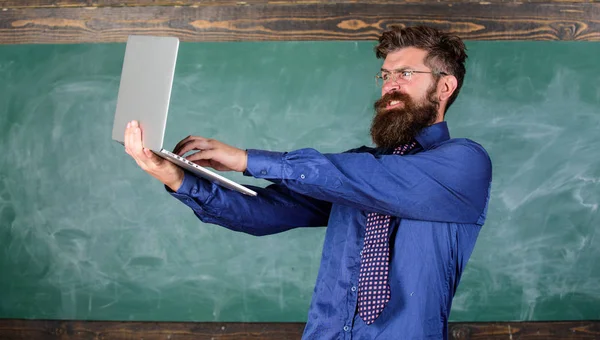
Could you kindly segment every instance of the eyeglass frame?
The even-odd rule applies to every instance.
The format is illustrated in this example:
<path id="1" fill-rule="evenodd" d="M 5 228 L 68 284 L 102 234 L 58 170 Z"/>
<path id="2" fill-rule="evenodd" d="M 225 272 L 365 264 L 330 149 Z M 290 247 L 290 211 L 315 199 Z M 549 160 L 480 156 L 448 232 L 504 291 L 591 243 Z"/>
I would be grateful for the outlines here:
<path id="1" fill-rule="evenodd" d="M 409 80 L 403 79 L 404 82 L 409 83 L 412 79 L 412 75 L 416 73 L 419 74 L 430 74 L 447 76 L 451 74 L 441 71 L 420 71 L 408 69 L 399 69 L 397 70 L 387 71 L 381 70 L 379 73 L 375 75 L 376 83 L 377 87 L 383 87 L 387 82 L 391 81 L 395 83 L 398 81 L 398 74 L 405 73 L 410 73 Z M 391 76 L 391 80 L 385 80 L 382 75 L 384 71 Z M 379 85 L 379 81 L 383 82 Z"/>

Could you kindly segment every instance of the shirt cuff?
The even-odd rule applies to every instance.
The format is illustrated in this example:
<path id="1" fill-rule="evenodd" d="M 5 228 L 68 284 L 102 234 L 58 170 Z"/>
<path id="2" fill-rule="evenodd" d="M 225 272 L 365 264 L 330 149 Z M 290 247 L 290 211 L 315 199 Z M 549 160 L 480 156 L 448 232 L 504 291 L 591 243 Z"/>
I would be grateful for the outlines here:
<path id="1" fill-rule="evenodd" d="M 182 183 L 177 192 L 175 192 L 165 185 L 165 189 L 174 197 L 194 210 L 201 210 L 199 203 L 203 203 L 207 201 L 211 192 L 209 182 L 199 178 L 184 170 L 184 178 Z"/>
<path id="2" fill-rule="evenodd" d="M 286 153 L 260 150 L 248 149 L 247 152 L 248 157 L 247 162 L 247 168 L 243 175 L 266 179 L 282 179 L 283 165 L 283 158 Z"/>

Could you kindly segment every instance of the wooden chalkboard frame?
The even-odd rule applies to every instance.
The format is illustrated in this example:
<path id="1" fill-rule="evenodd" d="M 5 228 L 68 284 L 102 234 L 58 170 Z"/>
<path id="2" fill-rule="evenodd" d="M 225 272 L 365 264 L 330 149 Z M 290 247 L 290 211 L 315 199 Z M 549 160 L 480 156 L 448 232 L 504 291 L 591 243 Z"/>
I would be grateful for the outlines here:
<path id="1" fill-rule="evenodd" d="M 600 40 L 600 3 L 585 1 L 545 1 L 505 2 L 501 0 L 485 1 L 395 1 L 385 0 L 339 1 L 314 1 L 216 0 L 210 1 L 166 0 L 1 0 L 0 5 L 0 44 L 124 42 L 129 34 L 136 33 L 177 36 L 183 41 L 348 40 L 374 40 L 383 29 L 393 24 L 405 25 L 426 24 L 456 33 L 464 39 L 485 40 Z"/>
<path id="2" fill-rule="evenodd" d="M 0 44 L 35 44 L 124 42 L 129 34 L 136 33 L 177 36 L 183 41 L 273 41 L 296 40 L 373 40 L 386 27 L 393 24 L 405 25 L 426 24 L 453 32 L 467 40 L 600 40 L 600 3 L 592 1 L 537 1 L 507 2 L 502 0 L 482 1 L 449 1 L 423 0 L 419 1 L 365 0 L 323 1 L 213 0 L 209 1 L 169 0 L 0 0 Z M 236 323 L 128 322 L 0 319 L 0 339 L 133 339 L 299 339 L 302 333 L 304 323 Z M 450 339 L 600 339 L 600 321 L 566 321 L 562 322 L 518 322 L 450 323 Z"/>
<path id="3" fill-rule="evenodd" d="M 212 339 L 217 340 L 231 340 L 260 339 L 269 340 L 300 339 L 305 323 L 200 323 L 168 322 L 127 322 L 93 321 L 45 320 L 0 319 L 0 339 L 26 340 L 55 339 L 65 340 L 100 339 L 122 340 L 129 339 L 159 340 L 157 339 L 190 340 Z M 567 322 L 515 322 L 449 323 L 449 339 L 455 340 L 496 339 L 600 339 L 600 321 L 571 321 Z"/>

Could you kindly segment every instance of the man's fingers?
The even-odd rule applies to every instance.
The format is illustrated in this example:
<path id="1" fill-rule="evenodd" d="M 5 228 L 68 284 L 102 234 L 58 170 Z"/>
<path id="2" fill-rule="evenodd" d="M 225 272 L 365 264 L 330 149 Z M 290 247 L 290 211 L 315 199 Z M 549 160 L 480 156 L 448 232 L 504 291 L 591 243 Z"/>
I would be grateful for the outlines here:
<path id="1" fill-rule="evenodd" d="M 154 153 L 150 150 L 146 148 L 143 148 L 143 151 L 146 157 L 150 159 L 153 159 Z"/>
<path id="2" fill-rule="evenodd" d="M 199 160 L 196 160 L 192 162 L 200 166 L 213 168 L 213 169 L 221 171 L 228 171 L 232 170 L 229 167 L 225 166 L 219 162 L 212 159 L 203 159 Z"/>
<path id="3" fill-rule="evenodd" d="M 203 150 L 190 155 L 185 158 L 193 162 L 204 160 L 211 160 L 216 155 L 217 151 L 217 150 L 213 149 L 211 150 Z"/>
<path id="4" fill-rule="evenodd" d="M 134 157 L 139 157 L 143 154 L 142 149 L 142 137 L 140 132 L 140 128 L 136 127 L 133 127 L 132 130 L 133 130 L 131 146 L 131 152 L 136 156 Z"/>
<path id="5" fill-rule="evenodd" d="M 191 141 L 196 138 L 200 138 L 202 137 L 192 136 L 190 135 L 178 142 L 173 151 L 173 153 L 174 153 L 178 154 L 183 145 Z"/>
<path id="6" fill-rule="evenodd" d="M 145 155 L 147 160 L 156 166 L 160 166 L 162 162 L 166 161 L 164 160 L 149 149 L 145 148 L 144 147 L 143 152 Z"/>
<path id="7" fill-rule="evenodd" d="M 130 148 L 130 124 L 128 121 L 126 128 L 124 136 L 124 139 L 125 149 L 128 154 L 131 155 Z"/>
<path id="8" fill-rule="evenodd" d="M 137 158 L 143 162 L 148 165 L 152 165 L 152 164 L 156 165 L 160 163 L 155 157 L 158 157 L 153 154 L 151 150 L 143 147 L 142 140 L 142 132 L 138 125 L 134 122 L 134 137 L 135 143 L 134 141 L 135 146 L 134 151 Z"/>
<path id="9" fill-rule="evenodd" d="M 135 154 L 136 141 L 135 138 L 135 131 L 136 127 L 134 126 L 133 121 L 132 121 L 128 123 L 128 145 L 129 143 L 128 148 L 131 154 Z"/>
<path id="10" fill-rule="evenodd" d="M 213 162 L 210 160 L 197 160 L 192 162 L 200 166 L 205 167 L 213 167 Z"/>
<path id="11" fill-rule="evenodd" d="M 132 150 L 135 156 L 139 158 L 145 158 L 145 156 L 143 150 L 142 133 L 141 129 L 134 124 L 133 129 L 133 145 Z"/>
<path id="12" fill-rule="evenodd" d="M 135 157 L 135 140 L 134 129 L 130 127 L 128 130 L 127 137 L 127 142 L 126 140 L 127 145 L 127 149 L 129 154 L 133 157 Z"/>
<path id="13" fill-rule="evenodd" d="M 181 146 L 183 144 L 187 142 L 187 141 L 193 136 L 189 135 L 188 136 L 181 140 L 177 143 L 173 150 L 173 153 L 177 153 L 177 151 Z"/>
<path id="14" fill-rule="evenodd" d="M 201 150 L 195 147 L 196 140 L 190 140 L 185 143 L 183 143 L 177 151 L 178 152 L 175 152 L 177 155 L 182 156 L 188 152 L 192 150 Z"/>
<path id="15" fill-rule="evenodd" d="M 185 158 L 186 159 L 197 164 L 201 166 L 209 167 L 213 168 L 217 170 L 226 171 L 233 170 L 225 165 L 221 163 L 222 162 L 213 158 L 217 157 L 220 151 L 217 149 L 212 149 L 210 150 L 204 150 L 200 152 L 195 153 Z"/>
<path id="16" fill-rule="evenodd" d="M 152 163 L 148 162 L 151 161 L 156 164 L 156 160 L 151 156 L 155 156 L 149 149 L 150 155 L 145 151 L 142 145 L 142 132 L 137 121 L 132 121 L 127 124 L 125 136 L 126 152 L 135 159 L 139 166 L 145 168 Z"/>
<path id="17" fill-rule="evenodd" d="M 220 161 L 212 159 L 218 157 L 219 153 L 222 149 L 223 144 L 214 140 L 205 138 L 198 136 L 189 136 L 178 142 L 173 151 L 177 155 L 182 156 L 191 151 L 198 150 L 199 152 L 194 153 L 186 158 L 190 161 L 203 166 L 214 167 L 229 169 L 227 166 L 222 165 Z M 125 135 L 125 150 L 136 162 L 140 167 L 147 171 L 156 167 L 160 167 L 165 160 L 155 154 L 150 150 L 143 147 L 142 138 L 142 133 L 138 121 L 132 121 L 127 124 Z"/>
<path id="18" fill-rule="evenodd" d="M 137 164 L 144 170 L 149 170 L 153 168 L 161 165 L 162 160 L 159 156 L 155 155 L 152 151 L 146 148 L 143 148 L 142 151 L 134 155 L 133 157 Z"/>
<path id="19" fill-rule="evenodd" d="M 210 140 L 205 138 L 197 137 L 195 139 L 191 140 L 186 143 L 182 144 L 180 148 L 176 153 L 180 156 L 182 156 L 188 152 L 194 150 L 199 150 L 204 152 L 205 151 L 213 148 L 213 142 Z"/>

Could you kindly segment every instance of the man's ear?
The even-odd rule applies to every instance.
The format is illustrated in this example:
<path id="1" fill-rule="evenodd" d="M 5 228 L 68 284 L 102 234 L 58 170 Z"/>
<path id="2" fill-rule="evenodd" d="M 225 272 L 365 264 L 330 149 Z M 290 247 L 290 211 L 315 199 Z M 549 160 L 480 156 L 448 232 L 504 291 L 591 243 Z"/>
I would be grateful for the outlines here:
<path id="1" fill-rule="evenodd" d="M 457 88 L 457 80 L 455 76 L 451 75 L 446 75 L 448 76 L 443 76 L 440 80 L 438 87 L 438 94 L 440 102 L 447 102 Z"/>

